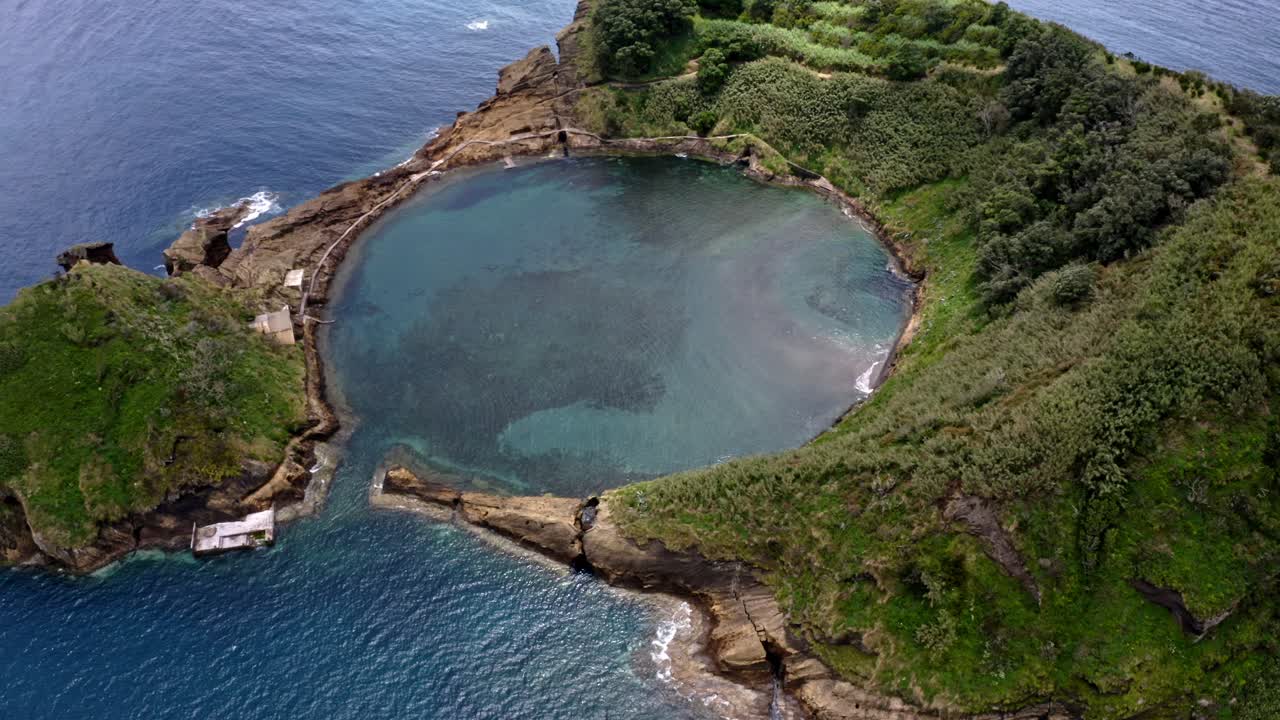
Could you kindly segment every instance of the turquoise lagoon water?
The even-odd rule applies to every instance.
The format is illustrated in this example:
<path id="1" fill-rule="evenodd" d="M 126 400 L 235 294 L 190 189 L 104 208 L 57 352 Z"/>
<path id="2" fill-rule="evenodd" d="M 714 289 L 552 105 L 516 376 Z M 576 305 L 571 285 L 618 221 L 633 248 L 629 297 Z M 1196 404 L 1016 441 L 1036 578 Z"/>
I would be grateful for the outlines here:
<path id="1" fill-rule="evenodd" d="M 577 495 L 733 457 L 797 446 L 824 429 L 868 391 L 909 312 L 908 284 L 890 272 L 887 252 L 862 227 L 813 193 L 762 186 L 727 168 L 680 159 L 572 159 L 485 173 L 424 193 L 383 219 L 362 241 L 334 313 L 328 353 L 346 400 L 361 419 L 360 435 L 376 435 L 387 448 L 398 445 L 459 481 L 517 492 Z"/>

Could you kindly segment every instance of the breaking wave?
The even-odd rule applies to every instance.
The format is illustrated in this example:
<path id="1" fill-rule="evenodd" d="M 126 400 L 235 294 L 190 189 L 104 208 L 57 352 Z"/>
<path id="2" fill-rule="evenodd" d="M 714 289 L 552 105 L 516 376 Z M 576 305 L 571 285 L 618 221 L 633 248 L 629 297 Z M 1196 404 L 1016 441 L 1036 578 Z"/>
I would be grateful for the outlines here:
<path id="1" fill-rule="evenodd" d="M 857 390 L 863 393 L 870 394 L 873 389 L 871 385 L 872 379 L 875 371 L 882 361 L 876 361 L 871 364 L 859 377 L 856 382 L 856 386 Z"/>
<path id="2" fill-rule="evenodd" d="M 657 625 L 655 637 L 651 642 L 652 649 L 650 653 L 651 658 L 657 668 L 656 677 L 661 681 L 667 683 L 672 682 L 672 660 L 668 651 L 672 642 L 681 631 L 686 631 L 692 628 L 692 610 L 688 603 L 682 602 L 668 619 L 661 622 Z"/>
<path id="3" fill-rule="evenodd" d="M 489 22 L 486 18 L 469 22 L 466 26 L 467 29 L 473 31 L 484 31 L 489 29 Z"/>
<path id="4" fill-rule="evenodd" d="M 238 228 L 252 221 L 265 214 L 278 212 L 283 208 L 278 204 L 279 194 L 263 190 L 255 193 L 247 197 L 243 197 L 228 206 L 221 206 L 199 210 L 195 214 L 196 218 L 203 218 L 226 207 L 242 205 L 249 207 L 249 213 L 233 227 Z"/>

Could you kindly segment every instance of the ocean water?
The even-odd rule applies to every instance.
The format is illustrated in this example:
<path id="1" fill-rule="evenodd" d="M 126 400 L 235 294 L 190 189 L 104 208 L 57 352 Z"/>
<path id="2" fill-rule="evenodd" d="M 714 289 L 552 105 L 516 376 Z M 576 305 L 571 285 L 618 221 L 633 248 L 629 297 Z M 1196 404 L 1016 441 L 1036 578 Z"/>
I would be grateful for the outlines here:
<path id="1" fill-rule="evenodd" d="M 554 34 L 571 19 L 576 0 L 364 0 L 245 3 L 232 0 L 2 0 L 0 8 L 0 302 L 7 302 L 18 288 L 51 276 L 54 256 L 63 246 L 82 241 L 112 240 L 125 264 L 148 270 L 161 263 L 160 251 L 188 226 L 197 212 L 256 195 L 265 211 L 277 212 L 343 180 L 363 176 L 407 158 L 434 130 L 492 94 L 498 69 L 539 44 L 554 43 Z"/>
<path id="2" fill-rule="evenodd" d="M 365 235 L 347 266 L 326 353 L 348 404 L 361 419 L 360 433 L 406 449 L 457 481 L 525 493 L 583 494 L 732 457 L 797 446 L 828 427 L 853 401 L 866 395 L 910 311 L 909 284 L 889 271 L 889 254 L 869 232 L 813 193 L 763 186 L 729 169 L 689 159 L 567 159 L 481 173 L 420 195 L 389 214 Z"/>
<path id="3" fill-rule="evenodd" d="M 1105 0 L 1007 0 L 1011 7 L 1042 19 L 1058 22 L 1100 42 L 1117 53 L 1131 52 L 1151 62 L 1178 70 L 1194 69 L 1204 71 L 1215 78 L 1268 94 L 1280 94 L 1280 2 L 1274 0 Z"/>
<path id="4" fill-rule="evenodd" d="M 658 646 L 672 613 L 592 579 L 497 550 L 466 530 L 367 506 L 366 494 L 375 461 L 355 445 L 335 480 L 334 493 L 321 515 L 286 526 L 274 548 L 198 561 L 187 555 L 142 554 L 97 576 L 81 579 L 18 571 L 0 572 L 0 716 L 12 720 L 246 718 L 421 719 L 608 718 L 640 720 L 695 720 L 711 717 L 700 697 L 688 702 L 658 675 L 669 675 Z"/>

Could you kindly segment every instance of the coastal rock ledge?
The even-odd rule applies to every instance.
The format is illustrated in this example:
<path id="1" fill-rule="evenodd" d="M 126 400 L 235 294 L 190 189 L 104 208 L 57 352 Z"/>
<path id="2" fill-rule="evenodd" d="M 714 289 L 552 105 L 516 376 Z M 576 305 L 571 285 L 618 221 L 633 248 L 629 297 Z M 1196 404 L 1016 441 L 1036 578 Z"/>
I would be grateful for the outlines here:
<path id="1" fill-rule="evenodd" d="M 607 496 L 582 499 L 506 496 L 460 491 L 414 474 L 403 466 L 388 468 L 373 502 L 378 505 L 402 507 L 395 499 L 406 499 L 438 518 L 459 521 L 493 532 L 582 571 L 591 572 L 612 585 L 690 598 L 705 610 L 711 621 L 707 647 L 718 673 L 749 687 L 766 691 L 775 678 L 817 720 L 937 720 L 967 718 L 974 720 L 1064 720 L 1075 717 L 1064 707 L 1052 703 L 1006 712 L 966 715 L 921 709 L 898 698 L 870 692 L 838 677 L 810 651 L 809 643 L 793 632 L 772 591 L 758 579 L 754 569 L 742 563 L 709 560 L 696 552 L 674 552 L 655 540 L 642 545 L 627 537 L 613 520 Z"/>

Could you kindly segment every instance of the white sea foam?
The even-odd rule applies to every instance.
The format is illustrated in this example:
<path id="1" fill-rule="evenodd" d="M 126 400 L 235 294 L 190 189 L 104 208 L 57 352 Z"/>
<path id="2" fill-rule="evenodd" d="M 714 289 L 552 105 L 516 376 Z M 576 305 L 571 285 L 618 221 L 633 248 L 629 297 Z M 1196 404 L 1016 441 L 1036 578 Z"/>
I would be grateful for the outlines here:
<path id="1" fill-rule="evenodd" d="M 688 603 L 681 602 L 670 618 L 658 624 L 654 638 L 651 642 L 652 648 L 650 656 L 657 667 L 656 678 L 663 682 L 670 683 L 672 679 L 672 661 L 668 651 L 672 642 L 681 631 L 687 631 L 692 628 L 692 610 Z"/>
<path id="2" fill-rule="evenodd" d="M 466 28 L 472 31 L 484 31 L 489 29 L 489 21 L 486 19 L 480 19 L 467 23 Z"/>
<path id="3" fill-rule="evenodd" d="M 238 202 L 247 204 L 250 211 L 235 227 L 239 227 L 267 213 L 277 212 L 281 209 L 277 203 L 278 194 L 267 191 L 259 191 L 247 198 L 243 198 Z"/>
<path id="4" fill-rule="evenodd" d="M 856 382 L 856 388 L 861 392 L 868 394 L 872 392 L 871 382 L 875 369 L 880 365 L 880 361 L 876 361 L 869 366 L 859 377 Z"/>
<path id="5" fill-rule="evenodd" d="M 278 212 L 282 209 L 278 204 L 279 194 L 269 191 L 263 190 L 246 197 L 242 197 L 229 206 L 243 205 L 249 207 L 249 213 L 233 227 L 238 228 L 265 214 Z M 196 211 L 195 218 L 201 218 L 206 217 L 228 206 L 217 206 Z"/>

